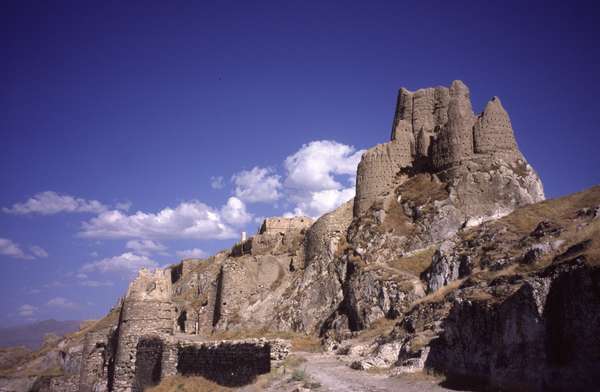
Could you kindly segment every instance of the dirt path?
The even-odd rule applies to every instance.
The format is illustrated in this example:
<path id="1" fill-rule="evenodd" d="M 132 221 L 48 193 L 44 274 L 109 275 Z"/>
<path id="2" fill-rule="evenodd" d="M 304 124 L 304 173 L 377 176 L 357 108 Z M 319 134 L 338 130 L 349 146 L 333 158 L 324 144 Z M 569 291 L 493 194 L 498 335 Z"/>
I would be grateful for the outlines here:
<path id="1" fill-rule="evenodd" d="M 311 381 L 320 384 L 320 387 L 312 390 L 324 392 L 419 392 L 449 391 L 438 385 L 438 381 L 426 378 L 420 379 L 414 376 L 398 377 L 390 377 L 384 374 L 376 374 L 363 371 L 353 370 L 340 361 L 333 355 L 322 354 L 304 353 L 297 352 L 295 354 L 307 360 L 299 366 Z"/>

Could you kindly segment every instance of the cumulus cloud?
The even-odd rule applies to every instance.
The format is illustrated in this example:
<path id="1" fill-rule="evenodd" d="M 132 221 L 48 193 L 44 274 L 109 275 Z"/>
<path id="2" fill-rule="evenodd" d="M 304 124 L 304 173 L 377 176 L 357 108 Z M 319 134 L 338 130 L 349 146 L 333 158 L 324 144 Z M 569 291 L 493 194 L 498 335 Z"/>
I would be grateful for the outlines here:
<path id="1" fill-rule="evenodd" d="M 211 188 L 216 189 L 221 189 L 225 186 L 224 182 L 224 178 L 221 176 L 214 176 L 210 178 L 210 180 Z"/>
<path id="2" fill-rule="evenodd" d="M 178 251 L 176 253 L 177 256 L 183 259 L 199 258 L 203 258 L 207 256 L 207 253 L 202 250 L 197 248 L 193 248 L 193 249 Z"/>
<path id="3" fill-rule="evenodd" d="M 128 214 L 115 210 L 106 211 L 82 224 L 80 236 L 91 238 L 127 238 L 162 239 L 187 238 L 192 239 L 229 239 L 237 237 L 237 232 L 229 225 L 242 225 L 251 219 L 251 215 L 246 212 L 244 203 L 233 196 L 221 210 L 216 210 L 198 201 L 191 201 L 183 202 L 174 208 L 167 207 L 155 213 L 150 213 L 139 211 L 133 214 Z"/>
<path id="4" fill-rule="evenodd" d="M 56 297 L 51 299 L 47 302 L 47 306 L 66 309 L 72 309 L 77 308 L 78 305 L 74 302 L 70 301 L 63 297 Z"/>
<path id="5" fill-rule="evenodd" d="M 245 205 L 243 201 L 238 198 L 234 197 L 230 197 L 225 205 L 222 207 L 221 212 L 222 219 L 227 223 L 233 226 L 239 227 L 244 225 L 252 220 L 252 214 L 248 213 Z"/>
<path id="6" fill-rule="evenodd" d="M 27 214 L 36 214 L 49 215 L 63 212 L 72 213 L 80 212 L 99 213 L 107 210 L 107 206 L 95 200 L 88 200 L 81 198 L 76 198 L 72 196 L 64 194 L 60 194 L 52 191 L 45 191 L 37 194 L 22 203 L 15 203 L 12 207 L 8 208 L 4 207 L 3 212 L 20 215 Z"/>
<path id="7" fill-rule="evenodd" d="M 294 154 L 286 158 L 284 165 L 287 172 L 287 176 L 285 182 L 285 187 L 311 191 L 318 191 L 330 189 L 339 189 L 343 186 L 336 178 L 337 175 L 348 176 L 354 178 L 356 174 L 356 169 L 364 150 L 356 151 L 354 147 L 332 141 L 314 141 L 304 145 Z"/>
<path id="8" fill-rule="evenodd" d="M 142 268 L 154 268 L 158 267 L 158 264 L 145 255 L 139 255 L 131 252 L 127 252 L 120 255 L 95 261 L 90 263 L 87 263 L 82 266 L 80 272 L 86 275 L 93 272 L 110 273 L 108 272 L 119 273 L 124 273 L 130 275 L 136 274 L 138 270 Z"/>
<path id="9" fill-rule="evenodd" d="M 286 171 L 286 177 L 284 183 L 288 200 L 295 205 L 292 212 L 285 213 L 289 216 L 298 215 L 305 215 L 317 217 L 336 208 L 340 205 L 354 197 L 355 193 L 355 183 L 356 169 L 365 150 L 357 150 L 353 147 L 333 141 L 314 141 L 302 146 L 297 152 L 286 158 L 284 164 Z"/>
<path id="10" fill-rule="evenodd" d="M 342 204 L 354 197 L 355 193 L 355 188 L 344 188 L 342 189 L 332 189 L 315 192 L 310 192 L 305 194 L 304 197 L 297 197 L 297 204 L 293 212 L 286 213 L 285 216 L 296 216 L 309 215 L 307 216 L 317 217 L 333 210 Z"/>
<path id="11" fill-rule="evenodd" d="M 83 280 L 78 284 L 85 287 L 94 287 L 94 288 L 98 287 L 102 287 L 113 286 L 113 282 L 109 281 L 86 280 L 85 280 Z"/>
<path id="12" fill-rule="evenodd" d="M 32 305 L 28 304 L 24 304 L 18 308 L 18 313 L 20 316 L 29 318 L 33 316 L 37 312 L 38 308 Z"/>
<path id="13" fill-rule="evenodd" d="M 277 200 L 281 197 L 280 190 L 282 186 L 279 175 L 274 174 L 273 170 L 268 168 L 253 167 L 250 171 L 244 170 L 234 175 L 231 179 L 235 185 L 235 195 L 240 199 L 246 202 L 252 203 L 261 202 L 272 202 Z"/>
<path id="14" fill-rule="evenodd" d="M 155 253 L 163 253 L 167 248 L 163 245 L 161 243 L 150 240 L 129 240 L 126 244 L 126 248 L 134 251 L 139 254 L 148 255 Z"/>
<path id="15" fill-rule="evenodd" d="M 30 250 L 33 254 L 34 255 L 39 258 L 46 258 L 49 256 L 46 250 L 39 246 L 35 245 L 30 247 Z"/>
<path id="16" fill-rule="evenodd" d="M 25 253 L 18 244 L 9 239 L 4 238 L 0 238 L 0 255 L 3 255 L 15 258 L 22 259 L 33 259 L 33 256 Z"/>

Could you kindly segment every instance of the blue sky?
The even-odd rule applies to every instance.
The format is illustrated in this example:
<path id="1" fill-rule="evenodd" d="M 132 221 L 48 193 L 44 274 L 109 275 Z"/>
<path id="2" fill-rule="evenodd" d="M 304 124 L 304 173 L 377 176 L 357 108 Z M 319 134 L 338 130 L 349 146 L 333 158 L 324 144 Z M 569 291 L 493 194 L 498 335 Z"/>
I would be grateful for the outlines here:
<path id="1" fill-rule="evenodd" d="M 58 2 L 9 1 L 2 4 L 1 21 L 0 146 L 0 324 L 7 325 L 48 318 L 79 319 L 99 317 L 115 304 L 137 266 L 163 266 L 187 255 L 208 254 L 230 246 L 242 230 L 255 232 L 260 217 L 294 212 L 318 215 L 352 195 L 354 169 L 362 150 L 389 139 L 397 89 L 446 85 L 459 78 L 469 85 L 475 111 L 480 111 L 491 96 L 498 95 L 511 117 L 520 148 L 542 177 L 548 197 L 556 197 L 600 183 L 599 133 L 597 128 L 600 99 L 598 10 L 593 2 L 503 2 L 495 6 L 482 2 L 186 2 Z"/>

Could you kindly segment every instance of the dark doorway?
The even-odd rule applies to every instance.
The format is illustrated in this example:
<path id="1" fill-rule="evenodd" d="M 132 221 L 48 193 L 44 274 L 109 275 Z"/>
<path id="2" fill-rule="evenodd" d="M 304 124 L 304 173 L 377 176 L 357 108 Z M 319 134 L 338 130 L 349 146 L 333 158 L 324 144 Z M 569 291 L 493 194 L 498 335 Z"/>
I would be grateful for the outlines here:
<path id="1" fill-rule="evenodd" d="M 143 338 L 138 342 L 135 366 L 135 391 L 140 392 L 147 388 L 159 384 L 161 377 L 161 364 L 163 352 L 163 341 L 157 337 L 151 337 L 149 338 Z"/>
<path id="2" fill-rule="evenodd" d="M 177 320 L 178 327 L 180 332 L 186 332 L 185 324 L 187 320 L 187 313 L 186 311 L 182 311 Z"/>

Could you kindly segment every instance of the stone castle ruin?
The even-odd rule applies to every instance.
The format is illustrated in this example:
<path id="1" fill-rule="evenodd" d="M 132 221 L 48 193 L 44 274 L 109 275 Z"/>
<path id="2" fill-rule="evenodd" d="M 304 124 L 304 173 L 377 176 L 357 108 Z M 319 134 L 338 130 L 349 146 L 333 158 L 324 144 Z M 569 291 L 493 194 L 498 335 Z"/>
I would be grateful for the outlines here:
<path id="1" fill-rule="evenodd" d="M 562 250 L 557 231 L 531 237 L 527 224 L 517 219 L 501 230 L 493 225 L 512 212 L 545 199 L 541 182 L 518 148 L 510 120 L 498 97 L 491 98 L 480 115 L 473 114 L 468 87 L 456 80 L 451 86 L 399 91 L 390 141 L 366 150 L 357 169 L 356 197 L 314 221 L 309 217 L 266 218 L 257 233 L 206 259 L 187 259 L 159 271 L 141 270 L 116 308 L 84 338 L 78 375 L 69 378 L 73 391 L 140 392 L 171 375 L 199 375 L 225 386 L 241 386 L 252 382 L 257 375 L 269 372 L 274 362 L 283 359 L 291 349 L 289 340 L 242 337 L 254 336 L 317 336 L 325 349 L 337 352 L 362 352 L 352 366 L 363 369 L 378 367 L 414 371 L 432 364 L 435 369 L 477 374 L 501 384 L 520 378 L 537 387 L 556 370 L 545 359 L 543 348 L 548 336 L 539 326 L 552 330 L 560 316 L 537 315 L 554 281 L 570 278 L 552 264 L 546 272 L 533 269 L 531 260 Z M 453 339 L 462 339 L 461 327 L 467 323 L 471 305 L 475 306 L 481 320 L 464 339 L 477 334 L 482 341 L 494 335 L 499 347 L 517 347 L 510 357 L 538 366 L 532 376 L 523 373 L 523 366 L 511 366 L 511 361 L 489 360 L 484 369 L 463 353 L 481 347 L 452 346 Z M 496 322 L 487 321 L 493 307 L 516 318 L 526 315 L 537 332 L 517 331 L 499 334 Z M 356 349 L 343 346 L 358 332 L 386 319 L 397 321 L 392 331 Z M 595 354 L 570 360 L 565 375 Z M 427 296 L 452 284 L 448 296 Z M 527 347 L 525 359 L 519 347 Z M 518 274 L 503 276 L 523 267 Z M 591 220 L 593 213 L 585 213 L 585 219 Z M 589 335 L 593 329 L 580 327 Z M 515 301 L 521 307 L 513 313 Z M 589 325 L 599 325 L 590 318 Z"/>
<path id="2" fill-rule="evenodd" d="M 428 172 L 457 177 L 457 174 L 448 173 L 450 169 L 464 164 L 468 161 L 479 161 L 496 158 L 514 166 L 527 165 L 517 146 L 510 120 L 499 99 L 495 97 L 488 102 L 483 113 L 477 116 L 473 113 L 469 90 L 465 84 L 460 81 L 454 81 L 450 88 L 442 87 L 419 89 L 415 93 L 402 88 L 399 92 L 390 142 L 373 147 L 365 153 L 358 167 L 355 204 L 355 215 L 360 215 L 369 209 L 381 194 L 406 180 L 417 172 Z M 537 199 L 543 198 L 541 187 L 538 191 Z"/>

